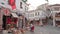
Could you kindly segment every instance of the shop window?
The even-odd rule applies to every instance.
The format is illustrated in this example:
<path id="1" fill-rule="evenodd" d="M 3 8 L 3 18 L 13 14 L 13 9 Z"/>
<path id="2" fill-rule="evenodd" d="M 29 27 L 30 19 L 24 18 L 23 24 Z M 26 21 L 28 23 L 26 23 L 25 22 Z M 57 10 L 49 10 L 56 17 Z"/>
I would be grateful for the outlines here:
<path id="1" fill-rule="evenodd" d="M 20 6 L 21 10 L 23 7 L 22 6 L 22 2 L 20 2 Z"/>
<path id="2" fill-rule="evenodd" d="M 56 17 L 60 17 L 60 13 L 56 13 L 55 17 L 56 15 Z"/>
<path id="3" fill-rule="evenodd" d="M 47 11 L 50 11 L 50 9 L 47 9 Z"/>
<path id="4" fill-rule="evenodd" d="M 55 11 L 59 11 L 59 8 L 57 7 L 53 9 L 57 10 Z"/>
<path id="5" fill-rule="evenodd" d="M 25 5 L 25 11 L 29 10 L 28 9 L 27 5 L 26 7 Z"/>
<path id="6" fill-rule="evenodd" d="M 39 11 L 38 13 L 35 13 L 35 16 L 38 16 L 39 15 Z"/>
<path id="7" fill-rule="evenodd" d="M 39 16 L 39 11 L 38 14 Z"/>
<path id="8" fill-rule="evenodd" d="M 35 16 L 37 16 L 37 13 L 35 13 Z"/>

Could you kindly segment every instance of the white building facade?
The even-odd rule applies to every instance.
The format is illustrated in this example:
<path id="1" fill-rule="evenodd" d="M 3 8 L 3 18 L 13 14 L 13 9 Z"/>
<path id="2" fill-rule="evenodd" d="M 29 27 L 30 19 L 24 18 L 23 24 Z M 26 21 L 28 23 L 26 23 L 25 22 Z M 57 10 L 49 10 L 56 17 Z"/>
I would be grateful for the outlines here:
<path id="1" fill-rule="evenodd" d="M 12 10 L 12 6 L 9 4 L 9 0 L 2 0 L 0 1 L 0 7 L 8 8 L 10 10 L 11 13 L 15 13 L 16 15 L 19 15 L 22 14 L 24 17 L 23 19 L 25 23 L 25 12 L 28 11 L 28 4 L 26 3 L 27 0 L 18 0 L 18 1 L 17 0 L 13 0 L 13 1 L 11 0 L 12 2 L 14 2 L 15 5 L 16 5 L 16 8 L 14 10 Z M 2 23 L 2 15 L 0 14 L 1 15 L 1 18 L 0 18 L 1 20 L 0 20 L 1 21 L 0 23 Z M 13 4 L 13 3 L 12 4 Z M 16 14 L 17 13 L 17 14 Z"/>
<path id="2" fill-rule="evenodd" d="M 42 25 L 42 19 L 46 19 L 46 13 L 42 10 L 33 10 L 26 12 L 26 16 L 28 20 L 33 21 L 33 20 L 38 21 L 40 21 L 40 25 Z"/>
<path id="3" fill-rule="evenodd" d="M 59 24 L 60 20 L 60 15 L 59 17 L 60 13 L 59 15 L 60 11 L 60 4 L 53 4 L 55 5 L 50 5 L 51 14 L 53 15 L 51 15 L 53 19 L 53 26 L 57 26 L 60 27 L 60 22 Z"/>

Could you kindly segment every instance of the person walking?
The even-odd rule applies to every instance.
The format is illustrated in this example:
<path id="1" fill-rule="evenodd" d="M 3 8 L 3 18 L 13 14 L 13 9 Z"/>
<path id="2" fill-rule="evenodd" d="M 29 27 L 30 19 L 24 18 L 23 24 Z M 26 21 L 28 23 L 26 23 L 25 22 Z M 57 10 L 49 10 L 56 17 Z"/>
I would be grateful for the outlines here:
<path id="1" fill-rule="evenodd" d="M 34 32 L 34 25 L 32 23 L 30 26 L 32 32 Z"/>

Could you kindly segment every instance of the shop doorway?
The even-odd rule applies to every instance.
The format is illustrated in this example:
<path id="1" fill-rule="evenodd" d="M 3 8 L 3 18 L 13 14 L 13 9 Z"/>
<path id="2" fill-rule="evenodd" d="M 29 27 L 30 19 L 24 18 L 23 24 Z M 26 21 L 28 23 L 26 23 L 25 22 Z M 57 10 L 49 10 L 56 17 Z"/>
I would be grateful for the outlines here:
<path id="1" fill-rule="evenodd" d="M 11 22 L 11 16 L 7 16 L 3 15 L 3 20 L 2 20 L 3 22 L 2 26 L 5 31 L 7 28 L 7 24 L 10 24 Z"/>
<path id="2" fill-rule="evenodd" d="M 48 23 L 48 25 L 53 25 L 53 18 L 51 17 L 49 17 L 47 21 Z"/>
<path id="3" fill-rule="evenodd" d="M 2 26 L 5 31 L 6 29 L 6 17 L 7 16 L 3 15 L 3 22 Z"/>

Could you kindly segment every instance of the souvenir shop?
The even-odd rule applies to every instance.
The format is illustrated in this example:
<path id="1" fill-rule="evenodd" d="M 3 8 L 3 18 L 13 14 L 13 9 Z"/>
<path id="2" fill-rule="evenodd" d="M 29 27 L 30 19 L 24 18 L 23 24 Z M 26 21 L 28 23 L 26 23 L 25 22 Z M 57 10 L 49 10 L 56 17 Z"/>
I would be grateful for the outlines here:
<path id="1" fill-rule="evenodd" d="M 2 23 L 3 21 L 2 28 L 5 30 L 10 28 L 14 28 L 17 27 L 18 17 L 16 13 L 12 13 L 10 9 L 2 7 L 4 8 L 1 9 L 3 13 L 2 18 Z"/>

